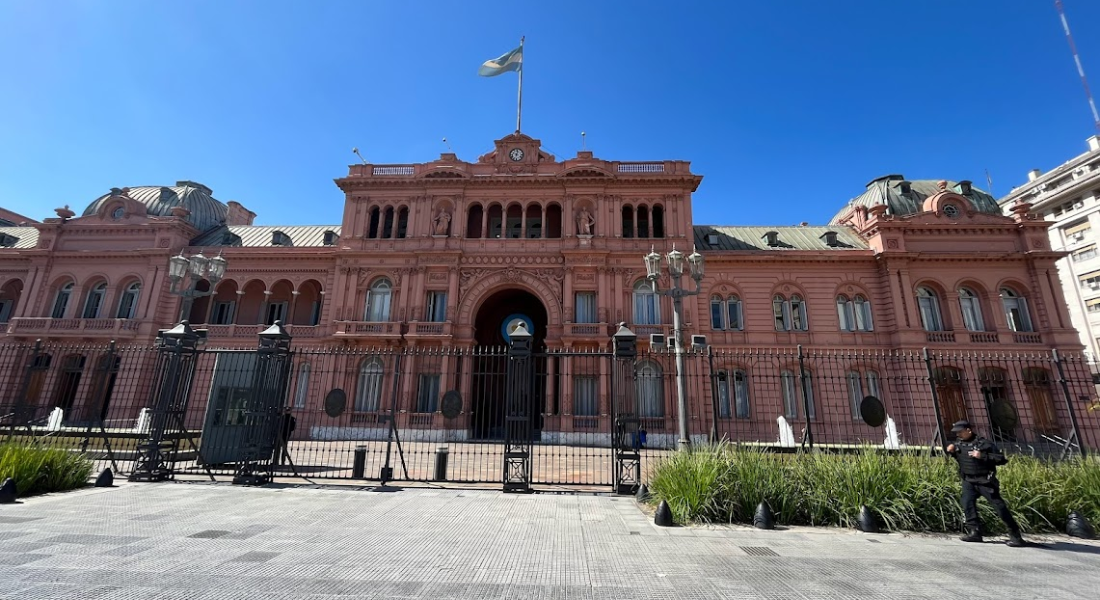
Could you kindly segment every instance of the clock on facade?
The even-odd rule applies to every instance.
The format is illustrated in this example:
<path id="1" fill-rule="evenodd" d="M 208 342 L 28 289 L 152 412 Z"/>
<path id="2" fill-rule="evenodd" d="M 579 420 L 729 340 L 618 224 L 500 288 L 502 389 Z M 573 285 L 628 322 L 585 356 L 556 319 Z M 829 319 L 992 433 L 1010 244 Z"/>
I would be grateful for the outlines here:
<path id="1" fill-rule="evenodd" d="M 524 151 L 520 148 L 514 148 L 509 152 L 509 156 L 511 160 L 516 162 L 521 161 L 524 157 Z"/>

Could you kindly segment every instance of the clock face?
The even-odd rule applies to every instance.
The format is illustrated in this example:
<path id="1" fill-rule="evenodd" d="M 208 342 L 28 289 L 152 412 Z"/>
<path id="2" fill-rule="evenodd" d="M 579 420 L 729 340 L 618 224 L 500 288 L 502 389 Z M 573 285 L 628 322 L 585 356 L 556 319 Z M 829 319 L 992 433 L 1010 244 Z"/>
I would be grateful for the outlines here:
<path id="1" fill-rule="evenodd" d="M 519 148 L 514 148 L 509 152 L 509 156 L 512 161 L 521 161 L 524 157 L 524 151 Z"/>

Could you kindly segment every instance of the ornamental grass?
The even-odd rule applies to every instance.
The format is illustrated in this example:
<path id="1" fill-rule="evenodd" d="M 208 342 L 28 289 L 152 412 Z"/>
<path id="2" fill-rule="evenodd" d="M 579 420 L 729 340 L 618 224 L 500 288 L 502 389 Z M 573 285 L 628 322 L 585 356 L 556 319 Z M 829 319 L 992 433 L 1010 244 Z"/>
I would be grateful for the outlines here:
<path id="1" fill-rule="evenodd" d="M 0 445 L 0 482 L 10 477 L 15 481 L 19 497 L 74 489 L 85 486 L 93 471 L 93 463 L 82 455 L 60 449 L 43 447 L 34 443 L 6 442 Z"/>
<path id="2" fill-rule="evenodd" d="M 939 456 L 887 453 L 870 447 L 851 454 L 812 453 L 778 454 L 723 443 L 669 455 L 658 463 L 648 484 L 654 503 L 666 499 L 678 523 L 751 523 L 758 503 L 766 501 L 774 512 L 778 524 L 791 525 L 855 527 L 862 504 L 870 508 L 886 531 L 954 532 L 962 529 L 963 517 L 959 503 L 960 485 L 955 462 Z M 1062 531 L 1068 514 L 1075 509 L 1095 523 L 1100 523 L 1100 462 L 1094 459 L 1053 462 L 1022 456 L 1011 456 L 1009 464 L 998 469 L 1003 495 L 1025 532 Z M 985 530 L 992 533 L 1005 529 L 984 499 L 978 502 Z"/>

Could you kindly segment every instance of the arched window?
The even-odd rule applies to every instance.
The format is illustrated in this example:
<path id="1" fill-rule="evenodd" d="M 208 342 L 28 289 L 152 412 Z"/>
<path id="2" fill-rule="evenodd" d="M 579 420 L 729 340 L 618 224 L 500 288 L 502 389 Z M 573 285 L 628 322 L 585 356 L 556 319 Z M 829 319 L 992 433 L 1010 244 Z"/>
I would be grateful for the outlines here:
<path id="1" fill-rule="evenodd" d="M 370 209 L 369 215 L 368 238 L 379 238 L 380 214 L 380 208 L 376 206 Z"/>
<path id="2" fill-rule="evenodd" d="M 383 377 L 383 366 L 381 360 L 375 357 L 364 359 L 360 366 L 354 406 L 357 412 L 375 412 L 379 410 L 381 401 Z"/>
<path id="3" fill-rule="evenodd" d="M 665 235 L 664 228 L 663 207 L 659 205 L 655 205 L 652 209 L 652 229 L 654 238 L 663 238 Z"/>
<path id="4" fill-rule="evenodd" d="M 1010 329 L 1016 332 L 1032 332 L 1033 328 L 1028 309 L 1026 299 L 1009 288 L 1001 288 L 1000 295 L 1005 312 L 1007 321 Z"/>
<path id="5" fill-rule="evenodd" d="M 717 376 L 717 385 L 719 401 L 719 417 L 728 418 L 735 416 L 742 419 L 749 418 L 749 407 L 748 376 L 743 370 L 738 369 L 729 371 L 718 371 Z"/>
<path id="6" fill-rule="evenodd" d="M 51 318 L 57 319 L 64 318 L 66 313 L 68 304 L 70 300 L 74 286 L 72 281 L 59 287 L 51 313 Z"/>
<path id="7" fill-rule="evenodd" d="M 839 324 L 840 331 L 854 331 L 855 327 L 854 306 L 845 295 L 838 295 L 836 301 Z"/>
<path id="8" fill-rule="evenodd" d="M 711 299 L 711 319 L 712 329 L 717 330 L 740 330 L 742 327 L 741 306 L 741 302 L 738 296 L 732 295 L 724 299 L 720 296 L 715 295 Z"/>
<path id="9" fill-rule="evenodd" d="M 639 325 L 654 325 L 661 324 L 659 297 L 654 291 L 652 286 L 648 280 L 642 280 L 635 284 L 633 293 L 634 311 L 634 324 Z"/>
<path id="10" fill-rule="evenodd" d="M 789 419 L 797 419 L 800 415 L 807 416 L 812 420 L 815 416 L 815 410 L 812 386 L 812 374 L 807 369 L 805 381 L 793 371 L 784 369 L 781 373 L 781 388 L 784 407 L 784 416 Z"/>
<path id="11" fill-rule="evenodd" d="M 106 292 L 107 286 L 106 282 L 101 282 L 93 287 L 88 293 L 85 303 L 82 317 L 86 319 L 93 319 L 98 318 Z"/>
<path id="12" fill-rule="evenodd" d="M 985 330 L 981 310 L 979 298 L 975 292 L 967 288 L 960 288 L 958 291 L 964 324 L 968 331 L 980 332 Z"/>
<path id="13" fill-rule="evenodd" d="M 294 408 L 304 408 L 306 405 L 311 367 L 308 363 L 302 363 L 299 368 L 295 394 Z"/>
<path id="14" fill-rule="evenodd" d="M 634 237 L 634 211 L 632 206 L 627 205 L 622 207 L 622 238 L 630 238 Z"/>
<path id="15" fill-rule="evenodd" d="M 386 207 L 383 214 L 383 226 L 381 234 L 381 238 L 389 238 L 393 237 L 394 215 L 394 211 L 393 207 Z"/>
<path id="16" fill-rule="evenodd" d="M 506 212 L 506 226 L 505 237 L 511 239 L 521 239 L 523 227 L 523 208 L 517 203 L 513 203 L 508 206 Z"/>
<path id="17" fill-rule="evenodd" d="M 380 278 L 373 283 L 368 291 L 366 303 L 364 320 L 370 322 L 386 322 L 390 320 L 392 293 L 392 285 L 388 279 Z"/>
<path id="18" fill-rule="evenodd" d="M 868 396 L 873 396 L 882 400 L 878 373 L 872 370 L 868 370 L 862 373 L 856 369 L 851 369 L 847 375 L 847 380 L 851 411 L 853 420 L 862 420 L 861 407 L 863 399 Z"/>
<path id="19" fill-rule="evenodd" d="M 503 209 L 499 203 L 492 203 L 488 209 L 488 231 L 486 237 L 494 239 L 502 238 Z"/>
<path id="20" fill-rule="evenodd" d="M 790 301 L 790 312 L 792 320 L 792 328 L 797 331 L 804 331 L 808 330 L 808 321 L 806 304 L 800 296 L 796 295 L 792 295 Z"/>
<path id="21" fill-rule="evenodd" d="M 467 211 L 467 221 L 465 237 L 474 239 L 483 237 L 482 226 L 482 222 L 484 214 L 481 204 L 473 204 Z"/>
<path id="22" fill-rule="evenodd" d="M 636 395 L 638 415 L 644 418 L 655 418 L 664 416 L 664 409 L 662 375 L 661 367 L 653 361 L 643 361 L 638 364 L 636 380 Z"/>
<path id="23" fill-rule="evenodd" d="M 873 331 L 873 325 L 870 302 L 863 295 L 856 295 L 853 301 L 854 307 L 855 323 L 857 331 Z"/>
<path id="24" fill-rule="evenodd" d="M 123 319 L 131 319 L 135 318 L 139 295 L 141 286 L 139 282 L 132 282 L 125 290 L 120 298 L 116 318 Z"/>
<path id="25" fill-rule="evenodd" d="M 562 217 L 562 209 L 560 205 L 553 203 L 547 207 L 545 220 L 546 232 L 546 237 L 556 239 L 561 237 Z"/>
<path id="26" fill-rule="evenodd" d="M 542 207 L 540 204 L 533 202 L 527 206 L 525 213 L 524 226 L 526 239 L 536 239 L 543 238 L 543 229 L 544 221 Z"/>
<path id="27" fill-rule="evenodd" d="M 941 316 L 938 295 L 927 287 L 921 287 L 917 289 L 918 307 L 923 328 L 927 331 L 944 331 L 944 326 Z"/>
<path id="28" fill-rule="evenodd" d="M 408 222 L 408 207 L 402 207 L 398 210 L 397 229 L 394 238 L 403 239 L 406 237 Z"/>
<path id="29" fill-rule="evenodd" d="M 637 238 L 649 238 L 649 219 L 648 206 L 642 205 L 637 208 Z"/>
<path id="30" fill-rule="evenodd" d="M 786 331 L 790 329 L 789 313 L 786 301 L 782 296 L 776 295 L 773 299 L 773 314 L 776 331 Z"/>
<path id="31" fill-rule="evenodd" d="M 808 331 L 807 307 L 800 295 L 795 294 L 791 296 L 789 300 L 780 295 L 776 295 L 773 299 L 773 315 L 777 331 Z"/>

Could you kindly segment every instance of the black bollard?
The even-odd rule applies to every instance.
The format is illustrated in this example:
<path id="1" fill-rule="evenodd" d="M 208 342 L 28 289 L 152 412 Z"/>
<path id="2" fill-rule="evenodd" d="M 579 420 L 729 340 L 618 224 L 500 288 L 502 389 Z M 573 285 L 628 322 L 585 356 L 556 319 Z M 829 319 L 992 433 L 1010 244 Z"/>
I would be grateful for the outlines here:
<path id="1" fill-rule="evenodd" d="M 114 477 L 110 468 L 105 468 L 95 480 L 94 487 L 114 487 Z"/>
<path id="2" fill-rule="evenodd" d="M 17 495 L 17 490 L 16 485 L 13 479 L 7 478 L 0 487 L 0 504 L 4 504 L 15 503 Z"/>
<path id="3" fill-rule="evenodd" d="M 880 528 L 876 518 L 872 511 L 865 505 L 861 505 L 857 525 L 860 531 L 867 533 L 880 533 Z"/>
<path id="4" fill-rule="evenodd" d="M 1096 531 L 1086 517 L 1077 511 L 1072 511 L 1067 518 L 1066 532 L 1069 536 L 1084 539 L 1096 539 Z"/>
<path id="5" fill-rule="evenodd" d="M 636 493 L 636 501 L 642 503 L 647 502 L 649 498 L 649 492 L 648 488 L 645 484 L 641 484 L 638 489 Z"/>
<path id="6" fill-rule="evenodd" d="M 659 505 L 656 512 L 654 521 L 657 526 L 666 527 L 670 527 L 674 525 L 673 517 L 670 509 L 666 501 L 662 500 Z"/>
<path id="7" fill-rule="evenodd" d="M 775 528 L 775 522 L 773 513 L 770 507 L 766 501 L 762 501 L 757 508 L 753 520 L 753 527 L 760 529 L 770 530 Z"/>

